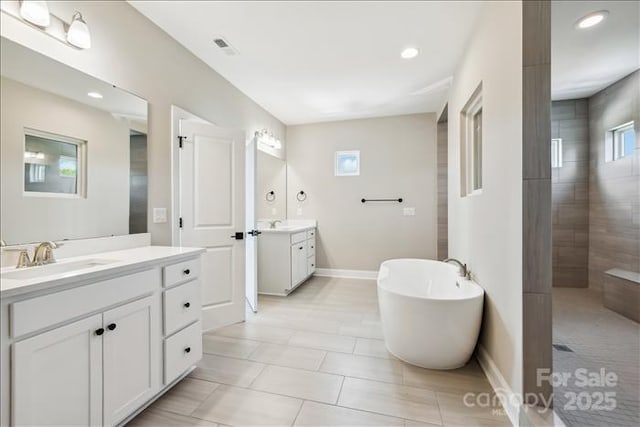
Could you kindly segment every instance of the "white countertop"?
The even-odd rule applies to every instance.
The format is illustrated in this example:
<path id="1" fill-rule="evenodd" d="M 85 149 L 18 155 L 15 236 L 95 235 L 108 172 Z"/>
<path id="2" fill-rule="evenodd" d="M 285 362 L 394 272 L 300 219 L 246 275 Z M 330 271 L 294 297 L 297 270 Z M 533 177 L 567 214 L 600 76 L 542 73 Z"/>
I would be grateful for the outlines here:
<path id="1" fill-rule="evenodd" d="M 131 270 L 139 270 L 175 258 L 176 263 L 181 259 L 188 258 L 203 253 L 205 249 L 199 248 L 154 246 L 146 246 L 137 248 L 66 258 L 48 266 L 37 267 L 29 267 L 25 269 L 17 269 L 13 267 L 0 268 L 0 274 L 17 271 L 25 271 L 29 269 L 47 269 L 47 267 L 74 263 L 92 260 L 109 262 L 87 268 L 23 279 L 12 279 L 1 277 L 0 282 L 0 298 L 7 298 L 29 293 L 67 285 L 82 281 L 101 280 Z"/>
<path id="2" fill-rule="evenodd" d="M 272 220 L 266 220 L 262 219 L 258 221 L 258 231 L 269 234 L 269 233 L 282 234 L 290 234 L 313 229 L 317 227 L 317 222 L 314 220 L 283 220 L 278 223 L 275 228 L 270 228 L 269 222 Z"/>

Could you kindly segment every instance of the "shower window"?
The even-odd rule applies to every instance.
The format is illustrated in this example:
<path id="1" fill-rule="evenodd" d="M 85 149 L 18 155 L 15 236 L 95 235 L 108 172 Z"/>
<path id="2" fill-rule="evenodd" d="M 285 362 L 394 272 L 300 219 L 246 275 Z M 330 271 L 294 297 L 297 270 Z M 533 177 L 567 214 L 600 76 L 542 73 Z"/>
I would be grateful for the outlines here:
<path id="1" fill-rule="evenodd" d="M 636 137 L 634 127 L 634 122 L 629 122 L 611 129 L 607 132 L 605 140 L 605 161 L 609 162 L 623 158 L 630 155 L 634 152 L 636 144 Z"/>
<path id="2" fill-rule="evenodd" d="M 562 138 L 556 138 L 551 140 L 551 168 L 557 168 L 562 167 L 563 160 L 562 157 Z"/>
<path id="3" fill-rule="evenodd" d="M 86 141 L 29 129 L 25 131 L 24 172 L 24 189 L 25 195 L 34 196 L 83 197 L 84 185 L 84 178 L 82 174 L 84 170 L 83 161 Z"/>

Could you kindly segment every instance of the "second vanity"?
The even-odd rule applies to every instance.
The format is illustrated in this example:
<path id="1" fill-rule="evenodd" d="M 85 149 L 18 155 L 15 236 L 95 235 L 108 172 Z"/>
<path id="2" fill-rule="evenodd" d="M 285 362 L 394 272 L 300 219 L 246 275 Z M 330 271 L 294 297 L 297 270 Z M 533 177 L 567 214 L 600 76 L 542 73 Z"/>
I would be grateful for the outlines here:
<path id="1" fill-rule="evenodd" d="M 202 249 L 152 246 L 145 246 L 65 259 L 51 265 L 21 269 L 3 268 L 0 313 L 1 335 L 0 364 L 2 425 L 116 425 L 125 422 L 190 372 L 202 355 L 199 271 Z"/>
<path id="2" fill-rule="evenodd" d="M 300 221 L 293 221 L 277 222 L 273 227 L 266 221 L 259 221 L 259 231 L 263 232 L 258 241 L 258 294 L 286 296 L 312 276 L 316 268 L 316 221 Z"/>

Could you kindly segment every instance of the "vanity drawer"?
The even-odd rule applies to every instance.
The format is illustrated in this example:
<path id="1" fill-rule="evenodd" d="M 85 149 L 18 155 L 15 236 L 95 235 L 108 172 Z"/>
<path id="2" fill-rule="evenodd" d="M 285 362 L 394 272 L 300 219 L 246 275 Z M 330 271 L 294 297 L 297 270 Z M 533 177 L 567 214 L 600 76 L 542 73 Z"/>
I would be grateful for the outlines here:
<path id="1" fill-rule="evenodd" d="M 42 329 L 101 310 L 108 307 L 151 293 L 161 287 L 160 270 L 154 269 L 107 280 L 17 302 L 11 305 L 11 336 L 16 337 Z"/>
<path id="2" fill-rule="evenodd" d="M 195 280 L 168 290 L 164 292 L 163 298 L 164 310 L 164 331 L 165 335 L 170 335 L 176 331 L 198 319 L 201 311 L 200 292 L 199 281 Z"/>
<path id="3" fill-rule="evenodd" d="M 316 264 L 315 257 L 309 257 L 308 260 L 307 274 L 310 275 L 314 273 L 316 268 L 315 265 Z"/>
<path id="4" fill-rule="evenodd" d="M 200 262 L 200 258 L 191 259 L 164 267 L 164 286 L 168 287 L 194 279 L 199 276 Z"/>
<path id="5" fill-rule="evenodd" d="M 196 364 L 202 358 L 202 329 L 200 320 L 174 335 L 164 341 L 164 385 L 169 384 L 183 373 L 190 367 Z"/>
<path id="6" fill-rule="evenodd" d="M 306 232 L 302 231 L 304 232 L 301 232 L 295 233 L 291 235 L 291 244 L 295 244 L 303 241 L 306 240 Z"/>
<path id="7" fill-rule="evenodd" d="M 316 243 L 315 237 L 312 238 L 307 240 L 307 255 L 308 257 L 315 256 L 316 250 L 315 251 Z"/>
<path id="8" fill-rule="evenodd" d="M 305 233 L 307 233 L 307 239 L 315 239 L 316 231 L 315 229 L 311 229 L 313 230 L 309 230 Z"/>

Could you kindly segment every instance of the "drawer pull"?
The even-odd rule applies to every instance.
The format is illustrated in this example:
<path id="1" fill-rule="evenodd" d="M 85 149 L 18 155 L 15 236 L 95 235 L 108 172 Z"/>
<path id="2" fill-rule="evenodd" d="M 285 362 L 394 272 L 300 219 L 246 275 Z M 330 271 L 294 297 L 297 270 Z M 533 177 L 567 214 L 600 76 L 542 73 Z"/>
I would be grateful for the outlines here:
<path id="1" fill-rule="evenodd" d="M 101 336 L 104 332 L 104 328 L 100 328 L 95 331 L 95 333 L 96 335 Z"/>
<path id="2" fill-rule="evenodd" d="M 190 269 L 185 269 L 184 271 L 183 269 L 183 274 L 188 275 L 190 274 Z"/>
<path id="3" fill-rule="evenodd" d="M 112 323 L 108 325 L 107 328 L 111 331 L 115 330 L 117 326 L 115 323 Z"/>
<path id="4" fill-rule="evenodd" d="M 311 246 L 311 249 L 315 248 L 313 247 L 315 246 Z"/>
<path id="5" fill-rule="evenodd" d="M 184 349 L 185 353 L 190 353 L 191 349 L 191 347 L 187 347 Z"/>
<path id="6" fill-rule="evenodd" d="M 303 248 L 304 247 L 299 247 L 299 250 L 302 250 Z"/>
<path id="7" fill-rule="evenodd" d="M 189 308 L 191 306 L 190 302 L 186 302 L 185 304 L 184 302 L 184 307 L 187 308 Z"/>

